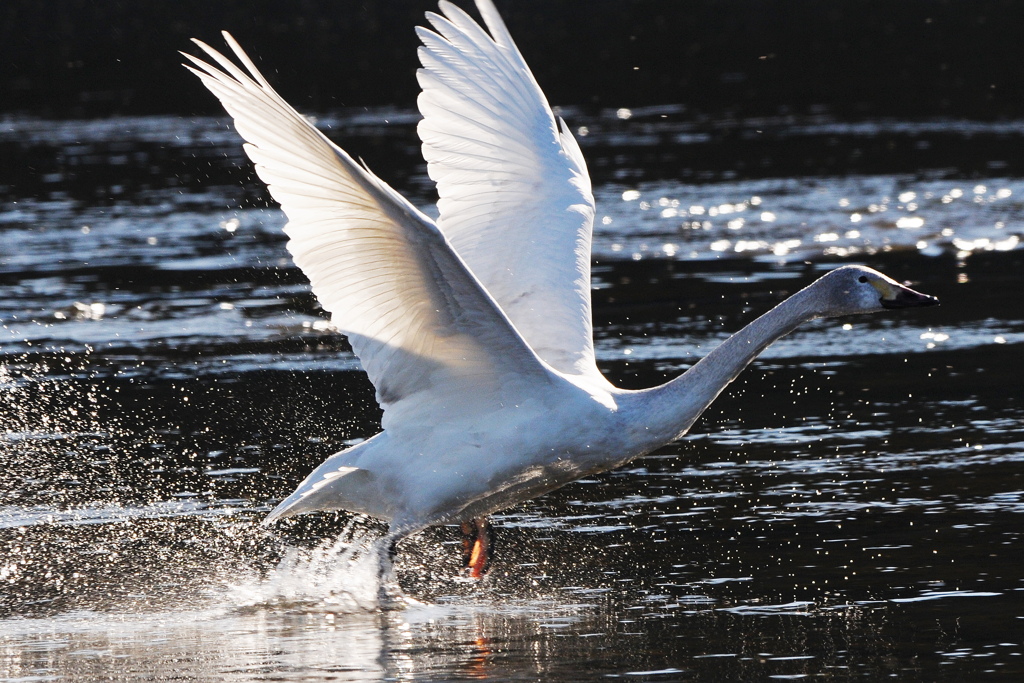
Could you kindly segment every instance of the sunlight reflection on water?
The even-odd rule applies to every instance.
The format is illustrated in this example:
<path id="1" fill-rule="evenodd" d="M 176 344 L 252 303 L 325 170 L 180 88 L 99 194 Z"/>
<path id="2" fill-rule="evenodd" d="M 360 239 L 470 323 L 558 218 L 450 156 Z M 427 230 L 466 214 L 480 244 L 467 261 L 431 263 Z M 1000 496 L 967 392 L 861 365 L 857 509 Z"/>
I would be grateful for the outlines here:
<path id="1" fill-rule="evenodd" d="M 601 212 L 595 231 L 596 258 L 720 258 L 731 253 L 785 261 L 826 256 L 842 257 L 908 249 L 934 256 L 953 249 L 963 257 L 974 251 L 1015 249 L 1021 241 L 1021 204 L 1017 198 L 1024 195 L 1024 183 L 1017 179 L 995 178 L 965 189 L 957 181 L 929 181 L 911 176 L 858 176 L 842 178 L 802 178 L 741 181 L 692 186 L 663 181 L 641 184 L 629 190 L 616 185 L 601 187 L 596 195 Z"/>

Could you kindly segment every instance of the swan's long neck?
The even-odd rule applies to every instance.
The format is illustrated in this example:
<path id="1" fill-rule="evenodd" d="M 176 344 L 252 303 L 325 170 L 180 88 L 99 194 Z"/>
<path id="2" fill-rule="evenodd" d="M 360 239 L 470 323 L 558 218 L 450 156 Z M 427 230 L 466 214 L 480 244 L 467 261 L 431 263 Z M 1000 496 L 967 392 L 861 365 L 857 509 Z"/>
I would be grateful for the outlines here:
<path id="1" fill-rule="evenodd" d="M 645 433 L 635 435 L 639 442 L 649 439 L 653 448 L 683 435 L 726 386 L 770 344 L 818 315 L 812 306 L 814 296 L 806 289 L 795 294 L 730 337 L 682 375 L 667 383 L 637 394 L 636 426 Z"/>

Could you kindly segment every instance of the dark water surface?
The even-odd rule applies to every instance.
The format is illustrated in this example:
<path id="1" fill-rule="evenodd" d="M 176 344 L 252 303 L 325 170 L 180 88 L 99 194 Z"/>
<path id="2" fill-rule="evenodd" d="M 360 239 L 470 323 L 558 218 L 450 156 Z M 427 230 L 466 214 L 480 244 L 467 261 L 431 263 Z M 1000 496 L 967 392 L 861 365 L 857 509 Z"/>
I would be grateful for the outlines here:
<path id="1" fill-rule="evenodd" d="M 382 527 L 344 514 L 311 516 L 262 529 L 258 520 L 325 456 L 380 429 L 372 389 L 344 340 L 333 334 L 284 250 L 283 219 L 242 164 L 239 142 L 221 120 L 133 119 L 81 122 L 7 120 L 0 129 L 0 603 L 0 680 L 508 680 L 761 680 L 773 678 L 964 680 L 1024 678 L 1024 172 L 1024 123 L 874 121 L 851 124 L 819 118 L 699 122 L 672 107 L 572 117 L 592 168 L 598 200 L 594 281 L 596 343 L 601 367 L 618 386 L 644 387 L 674 376 L 747 321 L 835 265 L 864 262 L 943 300 L 941 308 L 812 323 L 770 348 L 705 415 L 689 436 L 618 471 L 579 482 L 497 516 L 499 553 L 489 578 L 477 585 L 459 578 L 456 529 L 430 529 L 403 544 L 398 571 L 411 606 L 384 614 L 373 609 L 374 580 L 359 551 Z M 321 125 L 422 206 L 432 202 L 408 112 L 375 110 L 324 116 Z"/>

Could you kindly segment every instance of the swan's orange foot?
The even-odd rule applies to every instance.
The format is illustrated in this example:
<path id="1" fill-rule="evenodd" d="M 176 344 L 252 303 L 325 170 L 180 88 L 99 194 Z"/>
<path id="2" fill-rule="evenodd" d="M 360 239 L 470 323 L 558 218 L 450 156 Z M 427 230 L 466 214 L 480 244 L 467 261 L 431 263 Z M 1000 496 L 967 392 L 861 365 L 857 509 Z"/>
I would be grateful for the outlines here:
<path id="1" fill-rule="evenodd" d="M 463 557 L 464 566 L 469 577 L 480 580 L 490 567 L 494 544 L 494 531 L 486 517 L 479 517 L 461 524 Z"/>

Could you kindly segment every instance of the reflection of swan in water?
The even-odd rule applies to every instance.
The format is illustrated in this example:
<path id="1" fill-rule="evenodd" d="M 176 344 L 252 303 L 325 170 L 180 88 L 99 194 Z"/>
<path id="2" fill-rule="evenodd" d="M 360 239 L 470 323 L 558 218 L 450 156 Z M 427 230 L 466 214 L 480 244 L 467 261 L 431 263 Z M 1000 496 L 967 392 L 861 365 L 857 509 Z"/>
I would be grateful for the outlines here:
<path id="1" fill-rule="evenodd" d="M 382 433 L 325 461 L 267 517 L 267 522 L 305 512 L 343 508 L 390 521 L 390 543 L 433 523 L 462 522 L 476 528 L 470 572 L 478 576 L 487 562 L 487 515 L 590 474 L 611 469 L 681 436 L 723 389 L 769 344 L 810 319 L 937 303 L 870 269 L 851 265 L 832 271 L 744 328 L 677 379 L 645 391 L 620 390 L 607 383 L 595 365 L 590 314 L 590 242 L 595 202 L 580 149 L 562 121 L 556 120 L 490 0 L 476 0 L 491 36 L 460 9 L 442 1 L 443 16 L 427 15 L 436 32 L 420 28 L 421 138 L 430 176 L 438 183 L 440 218 L 434 222 L 314 128 L 273 90 L 233 39 L 224 37 L 247 73 L 213 49 L 199 43 L 220 69 L 192 57 L 194 71 L 231 113 L 259 174 L 287 215 L 288 248 L 337 328 L 346 335 L 373 383 L 384 412 Z"/>

